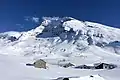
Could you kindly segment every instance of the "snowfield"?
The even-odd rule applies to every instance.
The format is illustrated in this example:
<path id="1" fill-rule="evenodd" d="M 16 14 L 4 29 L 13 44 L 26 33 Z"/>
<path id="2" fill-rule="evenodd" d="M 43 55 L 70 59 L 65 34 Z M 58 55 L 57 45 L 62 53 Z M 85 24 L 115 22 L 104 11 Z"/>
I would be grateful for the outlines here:
<path id="1" fill-rule="evenodd" d="M 63 80 L 63 78 L 69 78 L 69 80 L 119 80 L 120 78 L 120 33 L 119 35 L 120 29 L 107 26 L 97 23 L 85 21 L 80 21 L 70 17 L 65 17 L 61 18 L 57 17 L 50 18 L 52 17 L 44 17 L 42 22 L 41 25 L 36 28 L 26 32 L 17 32 L 13 31 L 1 33 L 0 34 L 0 80 Z M 77 66 L 86 64 L 91 65 L 95 63 L 99 63 L 102 62 L 107 63 L 111 63 L 116 65 L 119 67 L 112 69 L 76 69 L 73 67 L 63 68 L 65 67 L 60 67 L 59 64 L 69 63 L 69 62 Z M 48 69 L 43 69 L 32 67 L 34 66 L 26 66 L 27 63 L 32 63 L 38 59 L 42 59 L 46 61 Z"/>
<path id="2" fill-rule="evenodd" d="M 120 69 L 106 70 L 85 70 L 69 68 L 62 68 L 55 65 L 50 65 L 49 63 L 49 68 L 47 69 L 41 69 L 28 66 L 24 65 L 28 62 L 32 62 L 32 59 L 30 58 L 21 57 L 17 56 L 4 55 L 0 55 L 0 71 L 1 77 L 0 75 L 0 80 L 54 80 L 60 77 L 74 77 L 69 80 L 119 80 L 120 78 L 120 73 L 119 75 Z M 89 76 L 91 75 L 95 76 L 92 78 Z"/>

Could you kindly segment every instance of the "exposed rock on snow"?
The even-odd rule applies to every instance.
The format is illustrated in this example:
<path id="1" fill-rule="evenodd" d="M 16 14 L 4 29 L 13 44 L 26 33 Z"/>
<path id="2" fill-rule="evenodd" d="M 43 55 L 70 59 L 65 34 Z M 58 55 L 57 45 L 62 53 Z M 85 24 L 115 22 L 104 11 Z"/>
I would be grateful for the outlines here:
<path id="1" fill-rule="evenodd" d="M 92 65 L 83 65 L 77 66 L 74 68 L 79 69 L 112 69 L 117 68 L 117 65 L 113 64 L 103 63 L 95 63 L 95 64 L 91 66 Z"/>

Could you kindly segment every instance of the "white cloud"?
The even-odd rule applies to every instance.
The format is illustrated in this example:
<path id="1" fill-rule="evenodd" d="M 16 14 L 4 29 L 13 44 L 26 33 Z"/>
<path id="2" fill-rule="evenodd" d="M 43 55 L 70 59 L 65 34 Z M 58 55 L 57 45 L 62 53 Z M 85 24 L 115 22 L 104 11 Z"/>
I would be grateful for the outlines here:
<path id="1" fill-rule="evenodd" d="M 25 21 L 30 21 L 30 17 L 29 16 L 25 16 L 25 20 L 24 18 Z"/>
<path id="2" fill-rule="evenodd" d="M 39 19 L 40 18 L 36 17 L 25 16 L 25 19 L 23 20 L 27 21 L 31 21 L 37 23 L 39 23 Z"/>
<path id="3" fill-rule="evenodd" d="M 36 22 L 34 23 L 39 23 L 39 18 L 37 17 L 32 17 L 32 21 Z"/>
<path id="4" fill-rule="evenodd" d="M 19 28 L 24 28 L 24 25 L 20 24 L 17 24 L 15 25 L 21 27 Z"/>

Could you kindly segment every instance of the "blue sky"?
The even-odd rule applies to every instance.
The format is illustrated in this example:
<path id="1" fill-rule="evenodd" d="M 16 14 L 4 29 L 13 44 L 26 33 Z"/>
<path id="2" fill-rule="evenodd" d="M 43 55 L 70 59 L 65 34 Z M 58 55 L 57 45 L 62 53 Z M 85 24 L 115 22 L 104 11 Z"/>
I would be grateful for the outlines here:
<path id="1" fill-rule="evenodd" d="M 109 25 L 111 26 L 120 28 L 120 1 L 118 0 L 0 0 L 0 32 L 8 31 L 12 30 L 13 31 L 20 31 L 29 30 L 33 28 L 34 28 L 39 25 L 43 16 L 61 16 L 59 17 L 70 16 L 76 18 L 80 20 L 85 20 L 102 23 L 102 24 Z M 38 18 L 40 18 L 39 22 L 36 22 L 34 21 Z"/>

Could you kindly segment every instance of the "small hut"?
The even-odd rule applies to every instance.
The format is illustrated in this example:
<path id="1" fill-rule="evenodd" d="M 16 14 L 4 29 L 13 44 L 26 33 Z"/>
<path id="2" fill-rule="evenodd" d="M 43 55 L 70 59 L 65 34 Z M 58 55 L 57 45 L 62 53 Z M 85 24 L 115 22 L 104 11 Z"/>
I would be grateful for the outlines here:
<path id="1" fill-rule="evenodd" d="M 38 68 L 42 68 L 46 69 L 46 62 L 44 60 L 40 59 L 38 60 L 33 63 L 34 67 Z"/>

